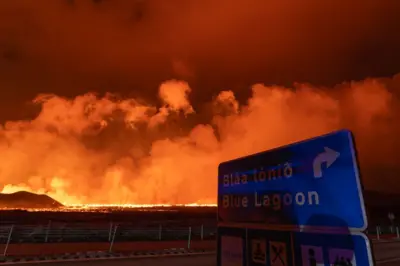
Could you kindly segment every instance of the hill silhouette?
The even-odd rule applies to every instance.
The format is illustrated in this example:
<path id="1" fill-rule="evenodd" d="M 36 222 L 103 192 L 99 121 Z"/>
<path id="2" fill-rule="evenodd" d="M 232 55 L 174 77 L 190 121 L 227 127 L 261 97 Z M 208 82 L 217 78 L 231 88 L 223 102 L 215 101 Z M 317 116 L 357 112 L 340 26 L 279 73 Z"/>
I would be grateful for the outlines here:
<path id="1" fill-rule="evenodd" d="M 11 194 L 0 193 L 0 208 L 58 208 L 63 206 L 63 205 L 50 197 L 46 195 L 41 195 L 28 192 L 24 191 L 18 191 L 20 192 L 10 193 Z"/>

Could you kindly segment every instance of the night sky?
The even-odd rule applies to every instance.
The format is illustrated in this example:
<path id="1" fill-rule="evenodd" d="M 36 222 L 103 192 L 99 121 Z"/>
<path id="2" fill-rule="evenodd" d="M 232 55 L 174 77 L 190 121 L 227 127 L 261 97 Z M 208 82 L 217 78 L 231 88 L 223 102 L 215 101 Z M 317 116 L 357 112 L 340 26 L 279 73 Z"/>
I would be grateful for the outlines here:
<path id="1" fill-rule="evenodd" d="M 391 77 L 400 71 L 400 3 L 394 0 L 382 1 L 329 1 L 307 0 L 303 1 L 223 0 L 214 1 L 176 0 L 167 1 L 157 0 L 132 1 L 128 0 L 79 0 L 24 0 L 10 1 L 0 1 L 0 117 L 2 121 L 30 116 L 27 103 L 40 93 L 54 93 L 59 95 L 74 96 L 90 91 L 103 92 L 115 92 L 143 97 L 150 101 L 154 100 L 159 84 L 170 78 L 186 79 L 194 89 L 191 97 L 197 105 L 209 99 L 222 89 L 233 89 L 243 100 L 248 97 L 250 85 L 255 83 L 276 84 L 290 86 L 296 82 L 307 82 L 315 85 L 330 86 L 344 81 L 359 80 L 369 77 Z"/>

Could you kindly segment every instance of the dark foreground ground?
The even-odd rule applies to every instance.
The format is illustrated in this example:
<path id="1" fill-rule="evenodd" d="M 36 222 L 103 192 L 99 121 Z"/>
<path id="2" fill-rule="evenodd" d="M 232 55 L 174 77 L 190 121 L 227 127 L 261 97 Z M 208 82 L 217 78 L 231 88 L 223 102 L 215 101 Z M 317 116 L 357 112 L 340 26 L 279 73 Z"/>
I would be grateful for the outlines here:
<path id="1" fill-rule="evenodd" d="M 0 225 L 11 224 L 28 224 L 32 225 L 37 224 L 46 224 L 50 221 L 53 223 L 79 223 L 102 224 L 113 222 L 114 223 L 123 223 L 133 224 L 138 226 L 166 224 L 180 226 L 207 225 L 212 225 L 216 224 L 217 216 L 217 207 L 181 207 L 179 208 L 159 208 L 116 210 L 106 210 L 86 212 L 82 211 L 63 211 L 59 212 L 55 211 L 33 211 L 20 210 L 0 211 Z M 398 219 L 400 213 L 394 208 L 390 209 L 378 206 L 367 208 L 369 224 L 371 228 L 378 225 L 383 226 L 389 226 L 391 223 L 388 217 L 388 212 L 395 213 L 394 225 L 398 225 Z"/>

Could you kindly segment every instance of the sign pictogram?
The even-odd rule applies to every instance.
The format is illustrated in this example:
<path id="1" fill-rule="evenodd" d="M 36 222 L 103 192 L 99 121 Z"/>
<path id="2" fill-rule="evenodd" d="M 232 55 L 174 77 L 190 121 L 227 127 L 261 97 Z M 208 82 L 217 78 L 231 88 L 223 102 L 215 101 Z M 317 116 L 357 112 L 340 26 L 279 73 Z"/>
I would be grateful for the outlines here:
<path id="1" fill-rule="evenodd" d="M 252 261 L 255 263 L 260 263 L 265 265 L 266 263 L 266 240 L 264 239 L 253 239 L 252 242 L 252 252 L 251 250 L 252 257 Z"/>
<path id="2" fill-rule="evenodd" d="M 287 260 L 287 252 L 286 243 L 282 242 L 276 242 L 272 241 L 270 242 L 269 243 L 270 265 L 273 266 L 286 266 L 288 265 Z"/>
<path id="3" fill-rule="evenodd" d="M 301 246 L 302 258 L 302 266 L 325 266 L 324 260 L 323 257 L 323 248 L 321 247 L 313 246 L 303 245 Z"/>
<path id="4" fill-rule="evenodd" d="M 353 250 L 343 249 L 330 249 L 329 252 L 329 265 L 332 266 L 356 266 L 355 252 Z"/>

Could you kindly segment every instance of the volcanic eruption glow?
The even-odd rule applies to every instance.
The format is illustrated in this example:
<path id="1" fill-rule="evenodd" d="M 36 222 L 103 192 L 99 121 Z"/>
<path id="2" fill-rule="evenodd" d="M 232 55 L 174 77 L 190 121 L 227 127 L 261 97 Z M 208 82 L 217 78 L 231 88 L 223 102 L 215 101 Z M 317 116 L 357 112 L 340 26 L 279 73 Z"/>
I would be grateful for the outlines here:
<path id="1" fill-rule="evenodd" d="M 148 204 L 174 205 L 179 204 L 212 204 L 216 203 L 217 169 L 219 162 L 257 152 L 348 126 L 355 130 L 362 151 L 374 149 L 378 151 L 386 146 L 365 145 L 372 139 L 381 134 L 391 134 L 396 130 L 395 125 L 385 122 L 396 119 L 397 100 L 384 84 L 399 82 L 396 77 L 390 80 L 369 79 L 364 81 L 342 84 L 333 90 L 313 88 L 309 86 L 296 84 L 296 88 L 270 87 L 259 84 L 252 86 L 252 95 L 245 104 L 239 104 L 232 91 L 221 91 L 212 103 L 213 116 L 209 123 L 196 124 L 188 129 L 181 127 L 177 120 L 184 122 L 198 115 L 189 102 L 190 86 L 184 81 L 170 80 L 161 85 L 159 91 L 161 105 L 157 107 L 132 99 L 119 99 L 111 95 L 100 97 L 89 93 L 72 99 L 62 98 L 55 95 L 40 95 L 34 102 L 41 105 L 41 110 L 37 117 L 30 121 L 9 121 L 1 128 L 0 135 L 1 154 L 0 167 L 0 178 L 3 194 L 22 190 L 49 195 L 60 202 L 70 206 L 128 206 Z M 168 129 L 170 123 L 178 123 L 171 131 L 175 134 L 163 136 L 163 131 Z M 366 161 L 370 158 L 363 156 Z"/>
<path id="2" fill-rule="evenodd" d="M 400 1 L 330 1 L 308 0 L 286 2 L 258 0 L 250 1 L 215 0 L 201 1 L 115 0 L 111 1 L 73 0 L 0 1 L 0 192 L 10 193 L 22 190 L 47 195 L 72 208 L 87 209 L 104 206 L 124 206 L 193 204 L 216 204 L 217 169 L 220 162 L 258 152 L 343 128 L 350 128 L 355 134 L 365 188 L 396 192 L 400 191 L 398 151 L 400 147 L 400 79 L 398 66 L 400 38 L 398 34 Z M 312 85 L 303 82 L 327 86 Z"/>

